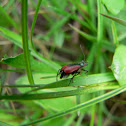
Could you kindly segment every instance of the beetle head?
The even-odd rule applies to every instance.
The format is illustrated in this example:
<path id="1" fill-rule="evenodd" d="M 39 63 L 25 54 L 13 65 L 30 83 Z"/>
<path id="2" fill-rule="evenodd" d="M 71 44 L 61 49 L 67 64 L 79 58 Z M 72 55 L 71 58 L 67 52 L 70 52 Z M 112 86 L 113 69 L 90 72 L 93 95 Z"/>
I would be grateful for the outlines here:
<path id="1" fill-rule="evenodd" d="M 82 60 L 80 63 L 80 66 L 83 67 L 88 65 L 88 63 Z"/>

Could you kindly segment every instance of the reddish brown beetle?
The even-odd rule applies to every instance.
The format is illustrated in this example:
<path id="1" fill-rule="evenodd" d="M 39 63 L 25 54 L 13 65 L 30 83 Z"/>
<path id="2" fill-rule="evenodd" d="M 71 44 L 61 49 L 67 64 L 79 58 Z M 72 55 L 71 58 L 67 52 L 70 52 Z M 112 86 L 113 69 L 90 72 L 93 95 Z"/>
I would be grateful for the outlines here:
<path id="1" fill-rule="evenodd" d="M 58 82 L 58 75 L 62 75 L 60 77 L 60 79 L 65 78 L 66 78 L 71 74 L 74 76 L 72 77 L 70 82 L 74 80 L 72 79 L 83 71 L 86 71 L 87 74 L 88 71 L 82 68 L 88 65 L 87 61 L 86 63 L 84 59 L 83 61 L 82 59 L 82 61 L 78 63 L 74 63 L 63 66 L 62 68 L 58 70 L 57 77 L 56 78 Z M 83 50 L 82 52 L 84 56 L 84 57 L 85 60 L 85 55 L 84 55 Z M 81 49 L 82 50 L 82 47 Z"/>

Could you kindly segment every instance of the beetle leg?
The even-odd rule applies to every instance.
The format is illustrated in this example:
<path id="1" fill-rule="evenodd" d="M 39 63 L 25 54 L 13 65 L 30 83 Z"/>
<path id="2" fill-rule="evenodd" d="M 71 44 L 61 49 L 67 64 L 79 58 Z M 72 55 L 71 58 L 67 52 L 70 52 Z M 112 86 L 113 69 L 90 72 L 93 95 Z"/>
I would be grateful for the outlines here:
<path id="1" fill-rule="evenodd" d="M 58 75 L 61 74 L 60 69 L 59 69 L 57 73 L 56 80 L 57 82 L 58 80 Z"/>
<path id="2" fill-rule="evenodd" d="M 78 72 L 74 74 L 70 81 L 69 86 L 72 81 L 73 84 L 73 78 L 79 74 L 81 73 L 79 72 Z"/>
<path id="3" fill-rule="evenodd" d="M 83 69 L 81 70 L 86 71 L 85 74 L 89 73 L 88 72 L 88 70 Z"/>
<path id="4" fill-rule="evenodd" d="M 69 74 L 66 74 L 63 70 L 61 73 L 60 79 L 64 78 L 68 78 Z"/>

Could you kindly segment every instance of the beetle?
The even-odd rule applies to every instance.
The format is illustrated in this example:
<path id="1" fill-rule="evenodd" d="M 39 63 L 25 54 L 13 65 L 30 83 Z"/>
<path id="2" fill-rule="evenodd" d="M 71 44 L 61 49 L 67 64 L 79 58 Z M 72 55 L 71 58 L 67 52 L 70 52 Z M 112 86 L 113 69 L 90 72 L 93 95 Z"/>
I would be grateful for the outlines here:
<path id="1" fill-rule="evenodd" d="M 62 75 L 60 77 L 60 79 L 65 78 L 67 78 L 71 73 L 73 76 L 71 79 L 69 84 L 70 84 L 72 80 L 73 83 L 73 78 L 79 74 L 83 71 L 86 71 L 87 74 L 88 71 L 83 68 L 88 65 L 88 62 L 85 62 L 85 56 L 83 52 L 82 50 L 82 52 L 84 56 L 84 60 L 82 60 L 82 61 L 78 63 L 74 63 L 63 66 L 60 70 L 59 68 L 56 78 L 57 82 L 58 80 L 58 75 Z M 81 51 L 82 49 L 80 45 Z"/>

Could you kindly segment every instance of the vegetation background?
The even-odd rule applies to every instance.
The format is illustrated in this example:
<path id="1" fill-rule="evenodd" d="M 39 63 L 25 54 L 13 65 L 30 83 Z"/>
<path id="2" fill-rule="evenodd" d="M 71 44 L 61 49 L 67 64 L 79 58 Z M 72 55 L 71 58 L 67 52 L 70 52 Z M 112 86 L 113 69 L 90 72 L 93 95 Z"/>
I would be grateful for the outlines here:
<path id="1" fill-rule="evenodd" d="M 0 125 L 4 126 L 8 126 L 10 125 L 15 126 L 19 125 L 24 126 L 30 125 L 41 126 L 89 126 L 126 126 L 126 109 L 125 105 L 126 75 L 126 29 L 126 4 L 125 0 L 65 0 L 1 0 L 0 4 L 0 82 L 1 89 L 0 96 Z M 74 78 L 74 82 L 69 84 L 71 76 L 69 78 L 56 81 L 56 75 L 58 70 L 64 65 L 77 62 L 81 62 L 84 58 L 80 48 L 81 45 L 87 61 L 89 61 L 85 69 L 89 71 L 87 76 L 83 71 L 81 75 Z"/>

